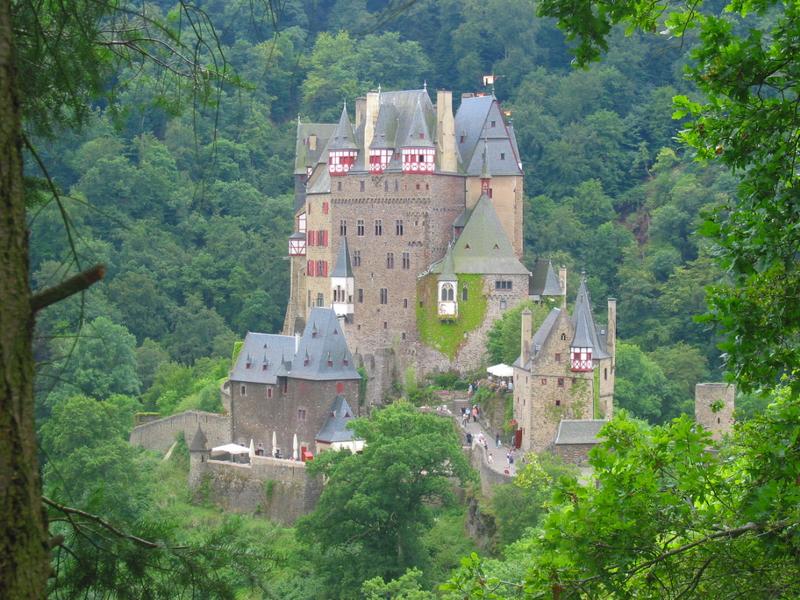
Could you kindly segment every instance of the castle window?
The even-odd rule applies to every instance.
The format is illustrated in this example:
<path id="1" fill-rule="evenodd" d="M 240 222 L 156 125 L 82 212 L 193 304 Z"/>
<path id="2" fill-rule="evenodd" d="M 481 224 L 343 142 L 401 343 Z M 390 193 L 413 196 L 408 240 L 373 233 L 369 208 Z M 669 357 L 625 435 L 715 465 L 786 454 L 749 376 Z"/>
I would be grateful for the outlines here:
<path id="1" fill-rule="evenodd" d="M 419 135 L 419 139 L 425 139 L 425 134 L 422 132 L 420 132 Z"/>
<path id="2" fill-rule="evenodd" d="M 362 237 L 364 236 L 364 220 L 362 219 L 358 219 L 357 222 L 357 236 Z"/>
<path id="3" fill-rule="evenodd" d="M 352 256 L 352 261 L 353 267 L 360 267 L 361 265 L 361 255 L 360 250 L 354 250 Z"/>
<path id="4" fill-rule="evenodd" d="M 317 307 L 322 307 L 324 304 L 324 297 L 322 293 L 318 293 L 317 296 L 317 303 L 316 301 Z"/>
<path id="5" fill-rule="evenodd" d="M 416 186 L 416 190 L 420 190 L 421 188 L 421 187 L 420 183 L 417 183 Z"/>
<path id="6" fill-rule="evenodd" d="M 336 385 L 336 390 L 337 394 L 342 394 L 344 391 L 344 383 L 342 382 L 337 382 Z"/>
<path id="7" fill-rule="evenodd" d="M 347 234 L 347 221 L 345 220 L 340 220 L 340 236 L 346 236 Z"/>
<path id="8" fill-rule="evenodd" d="M 454 301 L 454 290 L 452 284 L 444 284 L 441 289 L 441 301 Z"/>
<path id="9" fill-rule="evenodd" d="M 468 290 L 467 286 L 463 286 L 462 291 L 462 301 L 467 301 L 468 299 Z"/>
<path id="10" fill-rule="evenodd" d="M 329 356 L 327 362 L 327 366 L 329 367 L 333 367 L 333 361 L 329 354 Z"/>
<path id="11" fill-rule="evenodd" d="M 546 385 L 547 383 L 547 379 L 542 377 L 540 381 L 541 385 Z"/>
<path id="12" fill-rule="evenodd" d="M 316 272 L 317 276 L 323 277 L 327 277 L 328 273 L 327 265 L 327 261 L 318 260 L 316 266 Z"/>
<path id="13" fill-rule="evenodd" d="M 604 368 L 604 380 L 607 380 L 608 378 L 608 373 L 607 368 Z"/>
<path id="14" fill-rule="evenodd" d="M 388 289 L 386 288 L 381 288 L 380 291 L 380 304 L 388 304 Z"/>
<path id="15" fill-rule="evenodd" d="M 404 225 L 403 220 L 396 220 L 396 235 L 400 236 L 404 235 Z"/>
<path id="16" fill-rule="evenodd" d="M 342 182 L 340 181 L 338 182 L 337 183 L 337 191 L 341 191 L 342 189 Z M 323 206 L 323 214 L 327 214 L 327 213 L 324 209 L 324 204 Z"/>
<path id="17" fill-rule="evenodd" d="M 305 421 L 306 419 L 306 409 L 301 408 L 297 410 L 298 420 L 300 421 Z"/>
<path id="18" fill-rule="evenodd" d="M 558 399 L 555 402 L 556 407 L 561 405 L 561 401 L 562 400 Z"/>
<path id="19" fill-rule="evenodd" d="M 496 127 L 496 121 L 494 120 L 492 120 L 490 125 L 492 128 Z"/>
<path id="20" fill-rule="evenodd" d="M 559 353 L 555 353 L 555 361 L 557 362 L 561 362 L 561 354 Z"/>
<path id="21" fill-rule="evenodd" d="M 363 288 L 359 288 L 357 291 L 358 304 L 359 303 L 363 303 L 364 293 L 362 292 L 364 292 Z"/>
<path id="22" fill-rule="evenodd" d="M 403 332 L 401 334 L 401 339 L 404 340 L 406 339 L 406 334 L 407 333 Z"/>
<path id="23" fill-rule="evenodd" d="M 394 267 L 394 255 L 392 252 L 388 252 L 390 253 L 387 253 L 386 262 L 387 269 L 393 269 Z"/>
<path id="24" fill-rule="evenodd" d="M 500 160 L 505 160 L 505 153 L 500 153 Z"/>
<path id="25" fill-rule="evenodd" d="M 398 191 L 399 189 L 399 182 L 396 178 L 394 181 L 394 191 Z"/>
<path id="26" fill-rule="evenodd" d="M 360 183 L 360 191 L 365 191 L 365 182 L 366 181 L 362 180 L 358 183 Z"/>
<path id="27" fill-rule="evenodd" d="M 508 280 L 495 280 L 495 290 L 512 290 L 512 281 Z"/>
<path id="28" fill-rule="evenodd" d="M 402 268 L 405 269 L 409 269 L 410 267 L 410 253 L 408 252 L 403 252 L 402 255 Z"/>
<path id="29" fill-rule="evenodd" d="M 380 219 L 376 219 L 374 223 L 375 233 L 376 236 L 381 236 L 382 234 L 382 220 Z"/>
<path id="30" fill-rule="evenodd" d="M 246 385 L 244 384 L 243 383 L 240 387 L 240 394 L 241 396 L 245 396 L 246 394 Z"/>
<path id="31" fill-rule="evenodd" d="M 408 308 L 408 300 L 409 299 L 405 298 L 403 300 L 403 308 Z"/>
<path id="32" fill-rule="evenodd" d="M 307 246 L 315 246 L 316 244 L 316 231 L 308 231 L 306 235 L 307 239 Z"/>
<path id="33" fill-rule="evenodd" d="M 284 377 L 282 383 L 282 391 L 285 395 L 288 391 L 288 378 Z"/>
<path id="34" fill-rule="evenodd" d="M 384 192 L 388 192 L 389 190 L 388 180 L 384 180 Z"/>
<path id="35" fill-rule="evenodd" d="M 561 340 L 564 341 L 566 340 L 566 334 L 564 333 L 562 333 L 560 337 Z"/>
<path id="36" fill-rule="evenodd" d="M 322 210 L 323 214 L 327 215 L 329 212 L 329 204 L 327 201 L 322 203 Z M 340 187 L 341 186 L 341 182 L 339 182 Z"/>
<path id="37" fill-rule="evenodd" d="M 383 323 L 383 328 L 386 329 L 388 328 L 388 323 L 389 322 L 385 321 Z"/>
<path id="38" fill-rule="evenodd" d="M 500 310 L 506 310 L 507 308 L 507 300 L 504 298 L 500 300 Z"/>
<path id="39" fill-rule="evenodd" d="M 465 141 L 465 135 L 461 134 L 459 139 L 459 143 L 463 144 Z"/>
<path id="40" fill-rule="evenodd" d="M 423 163 L 425 161 L 425 157 L 423 154 L 419 154 L 418 157 L 418 161 L 419 163 Z"/>
<path id="41" fill-rule="evenodd" d="M 272 398 L 273 396 L 273 391 L 272 387 L 268 387 L 267 390 L 267 398 Z"/>
<path id="42" fill-rule="evenodd" d="M 315 261 L 311 260 L 310 260 L 308 261 L 307 262 L 307 275 L 310 276 L 314 276 L 316 272 L 315 269 L 315 265 L 316 265 Z"/>
<path id="43" fill-rule="evenodd" d="M 557 386 L 563 388 L 565 384 L 565 381 L 563 377 L 559 377 L 557 381 Z"/>

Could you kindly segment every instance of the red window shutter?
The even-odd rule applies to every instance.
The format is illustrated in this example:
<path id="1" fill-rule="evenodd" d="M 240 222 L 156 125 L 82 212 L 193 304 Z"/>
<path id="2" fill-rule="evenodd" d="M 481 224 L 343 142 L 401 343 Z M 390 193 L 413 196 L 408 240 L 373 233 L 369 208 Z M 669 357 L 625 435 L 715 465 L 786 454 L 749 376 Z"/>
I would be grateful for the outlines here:
<path id="1" fill-rule="evenodd" d="M 343 382 L 337 382 L 336 387 L 336 392 L 337 394 L 341 394 L 344 393 L 344 386 Z"/>
<path id="2" fill-rule="evenodd" d="M 315 246 L 316 244 L 316 233 L 317 232 L 309 230 L 307 234 L 307 245 L 310 246 Z"/>
<path id="3" fill-rule="evenodd" d="M 329 210 L 329 203 L 327 202 L 323 202 L 322 206 L 322 210 L 323 214 L 328 214 Z"/>
<path id="4" fill-rule="evenodd" d="M 307 275 L 310 276 L 314 276 L 315 274 L 315 262 L 311 260 L 307 261 Z"/>

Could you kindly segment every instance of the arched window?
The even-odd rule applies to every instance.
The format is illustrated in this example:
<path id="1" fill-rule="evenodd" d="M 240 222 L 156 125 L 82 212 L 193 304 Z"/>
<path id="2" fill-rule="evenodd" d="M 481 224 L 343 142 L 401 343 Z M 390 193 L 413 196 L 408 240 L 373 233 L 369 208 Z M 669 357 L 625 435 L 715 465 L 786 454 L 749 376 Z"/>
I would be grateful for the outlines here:
<path id="1" fill-rule="evenodd" d="M 451 284 L 444 284 L 441 289 L 441 301 L 454 301 L 454 286 Z"/>
<path id="2" fill-rule="evenodd" d="M 463 286 L 462 291 L 462 301 L 467 301 L 468 299 L 468 290 L 467 286 Z"/>

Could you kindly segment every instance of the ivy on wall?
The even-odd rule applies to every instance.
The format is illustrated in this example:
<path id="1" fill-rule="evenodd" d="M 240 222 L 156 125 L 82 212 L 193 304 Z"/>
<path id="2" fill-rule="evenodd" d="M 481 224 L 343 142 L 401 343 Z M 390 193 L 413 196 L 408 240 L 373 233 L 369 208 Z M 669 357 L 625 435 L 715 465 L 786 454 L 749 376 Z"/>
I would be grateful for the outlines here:
<path id="1" fill-rule="evenodd" d="M 467 337 L 468 333 L 480 327 L 486 316 L 487 300 L 483 292 L 483 277 L 477 273 L 468 275 L 458 275 L 458 318 L 454 321 L 439 321 L 437 309 L 437 280 L 435 275 L 428 276 L 419 283 L 421 304 L 416 307 L 417 326 L 421 341 L 428 346 L 441 352 L 452 360 Z M 464 286 L 467 287 L 468 299 L 463 302 L 461 293 Z"/>

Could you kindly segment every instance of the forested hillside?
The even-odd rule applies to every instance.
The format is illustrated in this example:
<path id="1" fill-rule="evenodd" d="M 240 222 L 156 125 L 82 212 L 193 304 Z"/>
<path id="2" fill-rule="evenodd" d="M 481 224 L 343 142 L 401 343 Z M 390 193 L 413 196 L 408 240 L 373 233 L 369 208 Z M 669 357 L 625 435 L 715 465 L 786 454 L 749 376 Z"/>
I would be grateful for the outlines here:
<path id="1" fill-rule="evenodd" d="M 226 83 L 203 104 L 195 97 L 170 94 L 153 64 L 116 74 L 112 99 L 94 106 L 89 125 L 80 132 L 66 131 L 36 144 L 49 172 L 65 196 L 69 227 L 43 190 L 30 215 L 33 280 L 41 288 L 73 269 L 70 236 L 82 263 L 104 262 L 108 269 L 105 281 L 77 300 L 48 309 L 39 319 L 37 353 L 40 364 L 40 415 L 55 401 L 77 391 L 100 399 L 114 393 L 137 395 L 149 390 L 159 370 L 162 380 L 206 357 L 230 357 L 233 342 L 247 331 L 279 331 L 288 294 L 286 239 L 291 230 L 292 168 L 296 119 L 334 121 L 343 101 L 371 89 L 442 88 L 460 92 L 491 91 L 480 87 L 482 74 L 496 74 L 496 92 L 515 127 L 526 175 L 525 235 L 527 264 L 542 256 L 569 267 L 571 292 L 576 290 L 579 273 L 584 269 L 598 309 L 609 295 L 619 299 L 620 381 L 619 404 L 654 422 L 677 415 L 688 403 L 694 381 L 720 375 L 714 332 L 692 319 L 704 311 L 704 285 L 719 279 L 706 245 L 695 233 L 702 211 L 729 198 L 735 185 L 729 175 L 691 163 L 674 141 L 681 124 L 671 118 L 672 96 L 692 92 L 681 74 L 686 57 L 680 41 L 614 33 L 605 63 L 591 70 L 574 69 L 564 38 L 551 20 L 536 17 L 533 0 L 415 2 L 399 11 L 386 9 L 385 3 L 341 0 L 334 2 L 285 2 L 273 19 L 249 1 L 199 3 L 216 29 L 223 58 L 241 81 Z M 177 404 L 146 394 L 146 409 L 171 412 Z M 648 386 L 646 398 L 624 390 Z M 169 19 L 171 2 L 155 3 Z M 83 337 L 76 342 L 70 339 L 82 322 Z"/>

